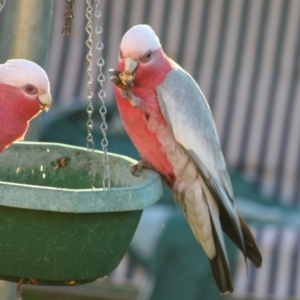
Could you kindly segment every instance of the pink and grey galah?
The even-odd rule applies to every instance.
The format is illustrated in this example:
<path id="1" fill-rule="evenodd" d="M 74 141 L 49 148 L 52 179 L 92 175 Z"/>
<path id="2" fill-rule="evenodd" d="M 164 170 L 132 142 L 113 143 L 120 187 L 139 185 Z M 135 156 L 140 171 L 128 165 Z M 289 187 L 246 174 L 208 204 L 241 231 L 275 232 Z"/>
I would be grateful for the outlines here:
<path id="1" fill-rule="evenodd" d="M 0 64 L 0 152 L 1 152 L 15 141 L 23 139 L 29 127 L 29 121 L 38 115 L 41 111 L 50 109 L 52 101 L 49 81 L 46 72 L 39 66 L 35 63 L 24 59 L 13 59 L 8 61 L 4 64 Z"/>
<path id="2" fill-rule="evenodd" d="M 158 38 L 150 26 L 146 25 L 137 25 L 128 30 L 123 37 L 120 46 L 118 65 L 118 70 L 110 70 L 111 79 L 115 86 L 117 106 L 126 131 L 139 152 L 142 160 L 130 170 L 135 174 L 142 168 L 152 168 L 158 172 L 172 191 L 175 199 L 179 203 L 196 239 L 202 246 L 210 262 L 212 271 L 218 288 L 221 294 L 232 292 L 233 287 L 223 235 L 224 231 L 242 252 L 245 258 L 249 258 L 257 268 L 262 265 L 262 258 L 253 235 L 245 222 L 235 208 L 233 190 L 223 155 L 221 151 L 215 126 L 209 106 L 201 90 L 191 76 L 165 54 Z"/>

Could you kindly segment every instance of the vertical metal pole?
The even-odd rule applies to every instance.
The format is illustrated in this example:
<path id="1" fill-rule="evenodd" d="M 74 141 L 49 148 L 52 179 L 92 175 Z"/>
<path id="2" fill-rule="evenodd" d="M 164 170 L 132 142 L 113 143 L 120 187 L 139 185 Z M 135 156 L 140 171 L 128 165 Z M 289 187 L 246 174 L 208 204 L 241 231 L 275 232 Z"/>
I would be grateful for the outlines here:
<path id="1" fill-rule="evenodd" d="M 4 63 L 6 60 L 14 58 L 24 58 L 35 62 L 44 68 L 46 67 L 46 62 L 47 58 L 53 8 L 53 0 L 7 0 L 4 8 L 1 13 L 0 20 L 0 63 Z M 31 121 L 30 128 L 26 136 L 25 140 L 37 140 L 40 118 L 39 117 Z"/>

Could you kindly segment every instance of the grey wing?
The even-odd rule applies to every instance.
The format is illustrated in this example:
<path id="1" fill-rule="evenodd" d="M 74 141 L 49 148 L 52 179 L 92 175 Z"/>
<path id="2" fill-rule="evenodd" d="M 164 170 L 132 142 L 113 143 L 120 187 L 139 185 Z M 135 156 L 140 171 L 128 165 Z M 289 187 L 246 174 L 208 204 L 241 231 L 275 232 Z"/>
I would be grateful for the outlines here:
<path id="1" fill-rule="evenodd" d="M 166 78 L 161 84 L 157 86 L 156 90 L 160 107 L 165 118 L 175 137 L 176 141 L 182 145 L 188 154 L 194 161 L 198 167 L 199 171 L 220 208 L 220 216 L 223 216 L 225 222 L 229 221 L 232 225 L 232 233 L 237 239 L 240 248 L 244 252 L 245 248 L 238 215 L 235 209 L 233 198 L 233 192 L 225 161 L 222 153 L 220 149 L 219 142 L 215 126 L 209 106 L 203 94 L 197 84 L 190 75 L 180 68 L 169 71 Z"/>

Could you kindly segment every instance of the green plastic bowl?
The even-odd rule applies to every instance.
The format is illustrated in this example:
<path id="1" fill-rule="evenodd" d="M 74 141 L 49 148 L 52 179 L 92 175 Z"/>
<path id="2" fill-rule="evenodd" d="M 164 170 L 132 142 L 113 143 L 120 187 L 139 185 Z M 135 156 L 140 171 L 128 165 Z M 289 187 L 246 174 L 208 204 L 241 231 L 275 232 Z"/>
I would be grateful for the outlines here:
<path id="1" fill-rule="evenodd" d="M 86 283 L 107 275 L 117 267 L 126 251 L 138 225 L 143 209 L 159 200 L 162 195 L 162 186 L 160 176 L 154 172 L 145 169 L 139 178 L 130 175 L 129 166 L 136 161 L 126 157 L 109 153 L 109 159 L 111 182 L 111 190 L 102 190 L 102 175 L 104 171 L 102 163 L 103 153 L 99 151 L 89 152 L 82 148 L 52 143 L 21 142 L 14 144 L 0 155 L 0 279 L 19 282 L 22 277 L 26 283 L 38 283 L 44 285 L 57 285 Z M 53 162 L 66 156 L 68 164 L 63 167 L 53 168 Z"/>

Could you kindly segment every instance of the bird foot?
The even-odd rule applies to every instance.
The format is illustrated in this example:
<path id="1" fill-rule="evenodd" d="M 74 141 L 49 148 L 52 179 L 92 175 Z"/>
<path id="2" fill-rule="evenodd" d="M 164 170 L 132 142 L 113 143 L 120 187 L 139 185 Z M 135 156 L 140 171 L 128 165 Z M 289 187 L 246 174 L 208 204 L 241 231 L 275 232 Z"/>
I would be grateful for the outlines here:
<path id="1" fill-rule="evenodd" d="M 132 175 L 138 177 L 141 175 L 141 170 L 143 169 L 147 169 L 154 170 L 154 169 L 151 164 L 146 161 L 142 160 L 137 163 L 138 164 L 133 164 L 130 166 L 130 170 Z"/>
<path id="2" fill-rule="evenodd" d="M 130 90 L 133 86 L 134 85 L 133 80 L 133 75 L 122 72 L 119 71 L 114 69 L 110 69 L 109 72 L 110 76 L 111 74 L 110 80 L 120 88 L 124 91 L 126 91 Z"/>
<path id="3" fill-rule="evenodd" d="M 122 90 L 121 94 L 124 99 L 128 99 L 130 103 L 133 107 L 137 107 L 138 106 L 140 101 L 138 97 L 134 96 L 131 89 L 134 85 L 133 79 L 134 79 L 132 74 L 128 74 L 124 72 L 120 72 L 120 71 L 114 69 L 110 69 L 109 71 L 110 75 L 111 75 L 110 80 Z"/>

